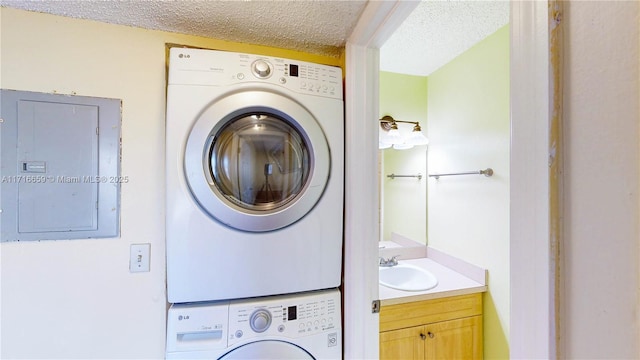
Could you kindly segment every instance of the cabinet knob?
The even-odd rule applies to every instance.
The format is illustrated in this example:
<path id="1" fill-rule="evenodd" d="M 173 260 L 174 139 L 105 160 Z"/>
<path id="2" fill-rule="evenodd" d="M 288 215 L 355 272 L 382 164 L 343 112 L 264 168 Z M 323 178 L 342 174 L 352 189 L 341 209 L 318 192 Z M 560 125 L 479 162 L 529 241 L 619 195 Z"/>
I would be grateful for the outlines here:
<path id="1" fill-rule="evenodd" d="M 433 339 L 435 336 L 435 334 L 431 332 L 428 332 L 428 334 L 429 338 Z"/>
<path id="2" fill-rule="evenodd" d="M 426 335 L 422 333 L 420 333 L 420 336 L 422 340 L 425 340 L 426 339 Z"/>

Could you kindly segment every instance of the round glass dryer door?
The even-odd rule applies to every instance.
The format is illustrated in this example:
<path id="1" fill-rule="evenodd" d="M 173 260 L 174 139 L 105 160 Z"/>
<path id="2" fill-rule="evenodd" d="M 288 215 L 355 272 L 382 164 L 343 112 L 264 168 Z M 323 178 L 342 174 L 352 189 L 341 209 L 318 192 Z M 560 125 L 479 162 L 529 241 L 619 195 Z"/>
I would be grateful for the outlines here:
<path id="1" fill-rule="evenodd" d="M 293 124 L 276 115 L 251 113 L 230 121 L 212 138 L 211 153 L 208 163 L 208 179 L 226 199 L 242 209 L 269 212 L 285 206 L 299 195 L 307 182 L 311 168 L 312 160 L 306 140 Z"/>
<path id="2" fill-rule="evenodd" d="M 330 159 L 328 145 L 321 128 L 310 113 L 297 103 L 287 98 L 273 93 L 254 91 L 234 94 L 212 104 L 196 122 L 188 138 L 185 153 L 185 172 L 187 181 L 194 197 L 207 214 L 226 225 L 243 231 L 258 232 L 270 231 L 285 227 L 304 217 L 315 205 L 322 195 L 329 176 Z M 260 100 L 257 105 L 234 108 L 238 104 L 256 103 Z M 277 104 L 277 108 L 263 104 Z"/>

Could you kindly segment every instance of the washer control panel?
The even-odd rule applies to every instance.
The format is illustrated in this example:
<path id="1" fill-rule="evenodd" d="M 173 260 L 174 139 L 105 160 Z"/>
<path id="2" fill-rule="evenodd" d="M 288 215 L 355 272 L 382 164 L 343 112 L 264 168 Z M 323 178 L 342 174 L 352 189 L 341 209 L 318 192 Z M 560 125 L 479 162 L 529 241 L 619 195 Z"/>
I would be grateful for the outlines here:
<path id="1" fill-rule="evenodd" d="M 338 289 L 329 289 L 297 294 L 238 300 L 183 304 L 175 304 L 169 309 L 167 323 L 167 359 L 183 359 L 185 352 L 197 352 L 208 351 L 224 353 L 227 349 L 257 341 L 268 339 L 284 340 L 296 344 L 312 344 L 329 352 L 336 351 L 340 354 L 341 334 L 341 318 L 340 295 Z"/>
<path id="2" fill-rule="evenodd" d="M 180 48 L 175 47 L 170 49 L 170 60 L 169 84 L 200 85 L 220 86 L 254 82 L 263 82 L 277 85 L 299 93 L 318 96 L 342 99 L 343 92 L 342 83 L 342 69 L 337 67 L 281 58 L 258 55 L 211 50 Z"/>
<path id="3" fill-rule="evenodd" d="M 243 301 L 232 301 L 229 306 L 229 324 L 227 333 L 229 345 L 258 337 L 270 336 L 283 338 L 293 338 L 314 335 L 340 328 L 341 315 L 339 292 L 335 292 L 321 292 L 305 294 L 305 296 L 288 295 L 263 298 L 258 301 L 254 299 Z"/>

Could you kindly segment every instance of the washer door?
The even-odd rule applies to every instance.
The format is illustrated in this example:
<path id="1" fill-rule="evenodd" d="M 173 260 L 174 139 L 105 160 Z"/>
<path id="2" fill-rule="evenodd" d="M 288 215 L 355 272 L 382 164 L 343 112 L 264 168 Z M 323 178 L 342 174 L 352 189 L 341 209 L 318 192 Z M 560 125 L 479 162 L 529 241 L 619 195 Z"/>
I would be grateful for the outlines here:
<path id="1" fill-rule="evenodd" d="M 205 212 L 222 223 L 239 230 L 254 232 L 271 231 L 285 227 L 297 221 L 310 212 L 321 197 L 328 181 L 330 165 L 329 147 L 320 126 L 309 112 L 298 103 L 282 95 L 262 90 L 253 90 L 234 93 L 215 101 L 200 115 L 190 133 L 186 145 L 184 161 L 186 178 L 193 196 Z"/>
<path id="2" fill-rule="evenodd" d="M 315 359 L 312 355 L 300 347 L 290 343 L 282 341 L 273 341 L 260 341 L 247 344 L 233 350 L 219 358 L 219 360 L 234 360 L 238 359 L 251 360 L 272 360 L 303 359 Z"/>

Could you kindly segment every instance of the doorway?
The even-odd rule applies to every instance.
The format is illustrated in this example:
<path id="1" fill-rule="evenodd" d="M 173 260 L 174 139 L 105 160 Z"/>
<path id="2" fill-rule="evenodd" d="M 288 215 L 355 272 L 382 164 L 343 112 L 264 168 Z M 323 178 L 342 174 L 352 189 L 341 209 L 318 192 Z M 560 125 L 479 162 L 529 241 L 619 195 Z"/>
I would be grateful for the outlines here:
<path id="1" fill-rule="evenodd" d="M 554 326 L 537 319 L 555 319 L 551 304 L 555 303 L 548 243 L 539 239 L 549 239 L 549 203 L 548 199 L 549 173 L 547 153 L 549 128 L 549 80 L 548 11 L 546 2 L 511 2 L 511 117 L 512 139 L 511 156 L 510 265 L 511 299 L 509 340 L 511 357 L 530 358 L 555 358 L 555 343 Z M 379 239 L 376 227 L 378 197 L 376 185 L 369 180 L 376 177 L 377 155 L 377 129 L 371 119 L 376 119 L 378 108 L 378 49 L 408 15 L 416 4 L 399 2 L 391 4 L 369 3 L 347 44 L 346 55 L 346 173 L 345 196 L 345 358 L 374 358 L 378 356 L 378 317 L 371 312 L 371 302 L 377 298 L 378 275 L 376 270 L 377 248 L 371 239 Z"/>

